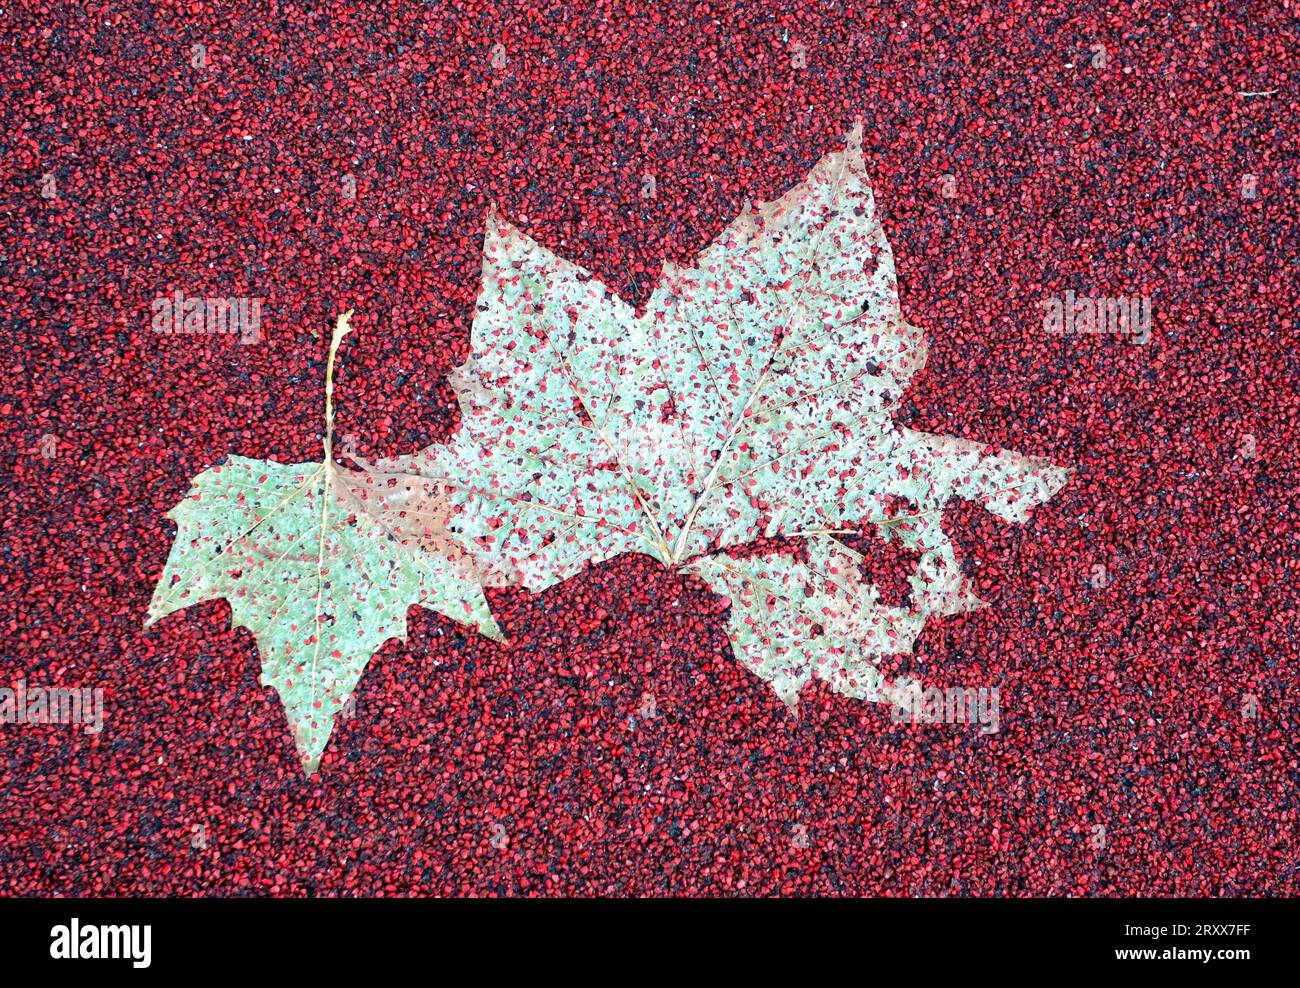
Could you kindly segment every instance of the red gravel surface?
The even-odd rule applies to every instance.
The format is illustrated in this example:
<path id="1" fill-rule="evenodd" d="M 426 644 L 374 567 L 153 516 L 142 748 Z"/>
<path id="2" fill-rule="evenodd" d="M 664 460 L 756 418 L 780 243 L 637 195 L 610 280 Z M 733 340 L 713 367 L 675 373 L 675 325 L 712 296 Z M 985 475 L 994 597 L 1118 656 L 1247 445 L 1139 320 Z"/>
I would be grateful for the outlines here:
<path id="1" fill-rule="evenodd" d="M 4 63 L 0 393 L 0 682 L 103 687 L 107 722 L 97 737 L 70 727 L 0 724 L 0 894 L 504 894 L 1273 895 L 1297 892 L 1296 589 L 1296 30 L 1293 4 L 986 4 L 512 5 L 467 2 L 453 7 L 382 3 L 323 13 L 301 3 L 6 6 L 0 24 Z M 858 119 L 909 319 L 927 330 L 931 353 L 904 406 L 903 423 L 1047 456 L 1077 473 L 1023 528 L 955 503 L 946 519 L 988 608 L 928 623 L 915 655 L 889 665 L 932 681 L 1001 689 L 1000 732 L 891 724 L 884 710 L 810 687 L 796 717 L 730 654 L 721 599 L 645 557 L 623 556 L 541 594 L 489 593 L 510 644 L 492 643 L 424 610 L 411 611 L 412 638 L 376 655 L 314 778 L 303 779 L 277 697 L 259 684 L 256 647 L 216 602 L 141 627 L 174 531 L 165 516 L 199 472 L 233 453 L 294 463 L 319 458 L 324 357 L 333 314 L 357 309 L 339 380 L 339 428 L 365 457 L 405 453 L 449 435 L 458 415 L 445 375 L 467 355 L 485 212 L 493 201 L 519 227 L 642 303 L 666 258 L 685 264 L 752 198 L 772 198 L 800 180 Z M 263 341 L 151 333 L 151 300 L 175 292 L 264 298 Z M 1040 302 L 1065 292 L 1153 299 L 1151 340 L 1046 334 Z M 880 553 L 877 576 L 898 594 L 909 560 Z"/>

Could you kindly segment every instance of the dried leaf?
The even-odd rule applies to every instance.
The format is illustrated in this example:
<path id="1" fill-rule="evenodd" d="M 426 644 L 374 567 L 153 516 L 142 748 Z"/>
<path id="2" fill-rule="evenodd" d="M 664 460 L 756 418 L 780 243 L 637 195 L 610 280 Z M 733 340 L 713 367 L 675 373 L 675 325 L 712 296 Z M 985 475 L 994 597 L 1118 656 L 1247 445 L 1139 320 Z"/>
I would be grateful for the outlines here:
<path id="1" fill-rule="evenodd" d="M 862 556 L 832 538 L 818 536 L 808 539 L 808 563 L 793 560 L 788 552 L 734 560 L 721 554 L 700 558 L 688 566 L 731 602 L 729 637 L 742 662 L 766 681 L 789 706 L 795 706 L 799 691 L 814 675 L 829 682 L 836 691 L 858 699 L 882 700 L 885 687 L 875 665 L 878 656 L 909 652 L 924 623 L 924 615 L 910 609 L 880 605 L 878 588 L 861 580 Z"/>
<path id="2" fill-rule="evenodd" d="M 862 162 L 860 124 L 843 151 L 826 156 L 800 185 L 775 202 L 745 210 L 687 270 L 667 265 L 642 317 L 586 271 L 546 249 L 511 226 L 489 215 L 471 357 L 452 379 L 462 407 L 462 426 L 453 442 L 382 466 L 392 476 L 419 476 L 438 484 L 454 509 L 452 526 L 492 582 L 541 590 L 603 560 L 634 550 L 699 574 L 733 599 L 731 638 L 742 659 L 792 704 L 800 687 L 816 674 L 850 695 L 869 697 L 879 685 L 868 668 L 884 653 L 909 651 L 927 615 L 963 611 L 981 603 L 967 587 L 940 519 L 945 504 L 954 496 L 976 501 L 1003 518 L 1018 522 L 1065 483 L 1069 473 L 1045 460 L 898 427 L 890 416 L 927 353 L 921 333 L 901 316 L 893 262 Z M 872 588 L 859 586 L 848 549 L 832 539 L 866 522 L 920 552 L 911 611 L 875 607 Z M 814 564 L 839 574 L 833 583 L 781 553 L 738 564 L 716 554 L 762 536 L 807 537 Z M 894 516 L 887 509 L 899 497 L 915 505 L 914 515 Z M 815 590 L 806 600 L 784 596 L 784 591 L 809 583 Z"/>
<path id="3" fill-rule="evenodd" d="M 435 493 L 417 480 L 401 491 L 369 475 L 341 468 L 332 457 L 332 394 L 334 358 L 341 338 L 348 331 L 350 312 L 339 319 L 331 348 L 328 368 L 325 457 L 322 463 L 285 464 L 234 457 L 196 477 L 189 495 L 167 515 L 177 523 L 177 535 L 149 609 L 148 624 L 182 607 L 218 598 L 229 600 L 233 626 L 249 628 L 257 639 L 265 680 L 280 694 L 306 773 L 315 772 L 338 712 L 354 690 L 371 656 L 390 638 L 406 639 L 408 606 L 416 603 L 478 628 L 487 635 L 500 636 L 470 562 L 446 530 L 446 516 Z M 402 499 L 414 489 L 420 492 L 414 508 Z"/>

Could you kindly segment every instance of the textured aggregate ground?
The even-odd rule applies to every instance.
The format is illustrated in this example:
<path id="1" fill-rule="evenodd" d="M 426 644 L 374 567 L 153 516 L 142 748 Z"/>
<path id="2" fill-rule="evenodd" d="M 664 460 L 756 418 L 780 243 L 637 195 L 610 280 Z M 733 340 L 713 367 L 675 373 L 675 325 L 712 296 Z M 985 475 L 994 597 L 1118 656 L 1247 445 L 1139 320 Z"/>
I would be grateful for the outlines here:
<path id="1" fill-rule="evenodd" d="M 104 687 L 108 721 L 96 738 L 69 727 L 0 725 L 0 894 L 831 894 L 950 895 L 1296 894 L 1297 762 L 1296 230 L 1297 22 L 1291 4 L 1004 4 L 505 5 L 467 1 L 454 7 L 385 3 L 320 13 L 307 4 L 7 6 L 0 21 L 4 241 L 0 274 L 0 681 Z M 889 663 L 934 682 L 1001 688 L 1001 731 L 893 725 L 882 709 L 809 688 L 797 718 L 730 654 L 720 598 L 645 557 L 622 557 L 542 594 L 489 593 L 510 644 L 500 646 L 417 609 L 409 644 L 389 643 L 372 663 L 314 778 L 303 780 L 276 695 L 260 686 L 252 636 L 229 630 L 225 603 L 196 606 L 144 631 L 143 616 L 174 531 L 164 516 L 198 473 L 231 452 L 294 463 L 319 458 L 323 366 L 332 315 L 357 309 L 339 379 L 339 428 L 365 457 L 409 452 L 449 434 L 458 414 L 445 374 L 466 356 L 488 203 L 640 304 L 666 258 L 685 264 L 752 198 L 771 199 L 798 181 L 856 120 L 897 265 L 904 311 L 930 338 L 930 358 L 905 403 L 904 424 L 1046 456 L 1075 468 L 1074 481 L 1021 528 L 954 504 L 947 522 L 990 607 L 928 625 L 914 657 Z M 265 298 L 263 341 L 152 334 L 150 301 L 174 291 Z M 1044 333 L 1040 300 L 1065 293 L 1152 297 L 1151 341 Z M 874 569 L 889 593 L 902 594 L 909 561 L 880 551 Z"/>

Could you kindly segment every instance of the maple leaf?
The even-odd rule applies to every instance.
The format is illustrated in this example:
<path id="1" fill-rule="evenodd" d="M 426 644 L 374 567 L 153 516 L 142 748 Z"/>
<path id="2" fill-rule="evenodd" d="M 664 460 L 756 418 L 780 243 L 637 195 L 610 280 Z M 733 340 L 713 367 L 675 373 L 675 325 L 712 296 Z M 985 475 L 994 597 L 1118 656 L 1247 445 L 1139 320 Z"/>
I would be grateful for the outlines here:
<path id="1" fill-rule="evenodd" d="M 741 660 L 793 706 L 801 687 L 816 675 L 847 695 L 875 700 L 889 696 L 874 667 L 882 655 L 910 651 L 928 615 L 957 613 L 981 604 L 967 585 L 940 517 L 953 496 L 974 501 L 1016 523 L 1065 484 L 1069 472 L 1043 459 L 899 427 L 891 415 L 927 355 L 924 338 L 901 314 L 894 265 L 863 163 L 859 123 L 843 150 L 823 157 L 801 184 L 774 202 L 747 207 L 686 270 L 667 264 L 642 316 L 590 274 L 490 214 L 469 360 L 451 377 L 461 405 L 461 428 L 451 443 L 374 465 L 378 476 L 436 482 L 453 508 L 451 525 L 490 583 L 540 590 L 623 552 L 642 552 L 695 574 L 732 600 L 730 637 Z M 883 607 L 858 572 L 857 556 L 836 539 L 867 523 L 919 553 L 910 609 Z M 735 561 L 725 551 L 773 535 L 807 540 L 808 563 L 786 550 Z M 890 512 L 902 499 L 910 510 Z"/>
<path id="2" fill-rule="evenodd" d="M 327 362 L 325 455 L 321 463 L 283 464 L 235 456 L 196 477 L 189 495 L 169 513 L 178 531 L 149 608 L 147 625 L 180 608 L 221 597 L 229 601 L 233 626 L 248 628 L 256 636 L 265 680 L 281 697 L 306 774 L 316 771 L 337 714 L 355 688 L 371 656 L 390 638 L 406 639 L 408 606 L 416 603 L 500 637 L 470 560 L 447 531 L 447 503 L 435 486 L 412 477 L 398 483 L 341 467 L 333 457 L 333 375 L 338 346 L 350 328 L 351 311 L 338 318 Z"/>

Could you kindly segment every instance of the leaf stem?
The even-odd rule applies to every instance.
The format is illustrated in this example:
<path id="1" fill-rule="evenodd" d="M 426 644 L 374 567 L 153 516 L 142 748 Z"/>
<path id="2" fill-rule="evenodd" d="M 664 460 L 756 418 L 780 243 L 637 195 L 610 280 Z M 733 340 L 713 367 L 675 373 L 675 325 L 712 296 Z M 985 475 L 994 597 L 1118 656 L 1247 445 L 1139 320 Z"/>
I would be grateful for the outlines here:
<path id="1" fill-rule="evenodd" d="M 325 419 L 326 429 L 324 441 L 325 463 L 327 470 L 332 468 L 332 442 L 334 422 L 334 408 L 333 403 L 335 361 L 342 339 L 351 331 L 350 320 L 355 310 L 350 309 L 337 317 L 328 355 L 326 373 L 326 384 Z"/>

